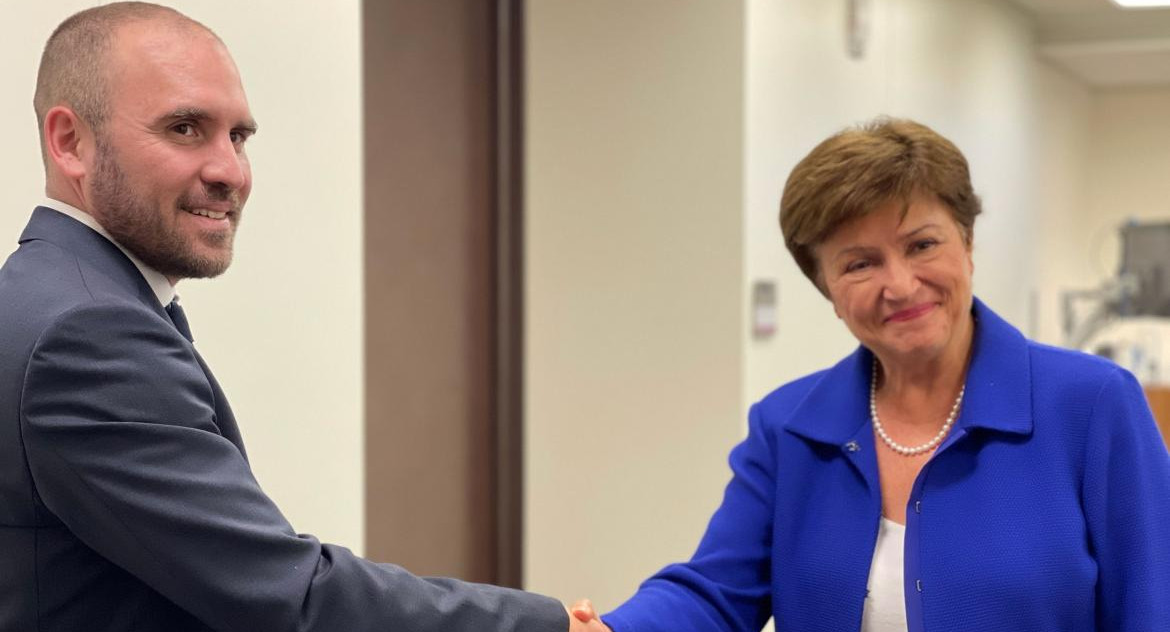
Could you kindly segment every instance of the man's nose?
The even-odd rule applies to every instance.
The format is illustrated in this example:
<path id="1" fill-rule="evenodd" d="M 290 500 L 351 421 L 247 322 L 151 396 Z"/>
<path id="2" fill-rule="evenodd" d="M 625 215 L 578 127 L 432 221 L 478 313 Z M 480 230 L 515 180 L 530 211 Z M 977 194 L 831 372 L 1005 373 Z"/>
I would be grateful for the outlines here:
<path id="1" fill-rule="evenodd" d="M 202 178 L 207 185 L 234 191 L 241 189 L 246 185 L 249 177 L 245 157 L 228 136 L 218 140 L 208 147 L 208 155 L 203 169 Z"/>

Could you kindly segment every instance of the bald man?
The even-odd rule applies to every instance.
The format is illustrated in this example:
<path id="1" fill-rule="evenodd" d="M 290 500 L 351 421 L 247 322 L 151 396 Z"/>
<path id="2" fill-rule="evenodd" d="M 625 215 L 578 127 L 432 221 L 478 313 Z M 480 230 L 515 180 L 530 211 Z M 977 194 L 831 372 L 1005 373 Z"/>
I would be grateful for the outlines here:
<path id="1" fill-rule="evenodd" d="M 264 631 L 556 632 L 589 630 L 553 599 L 501 588 L 413 576 L 399 567 L 368 562 L 339 547 L 298 535 L 255 481 L 227 399 L 195 348 L 173 286 L 181 279 L 215 277 L 230 265 L 234 235 L 252 184 L 245 144 L 256 129 L 237 70 L 224 44 L 207 28 L 168 8 L 142 3 L 116 3 L 81 12 L 64 21 L 49 39 L 41 63 L 34 102 L 41 133 L 47 198 L 34 210 L 16 251 L 0 270 L 0 595 L 0 631 Z"/>

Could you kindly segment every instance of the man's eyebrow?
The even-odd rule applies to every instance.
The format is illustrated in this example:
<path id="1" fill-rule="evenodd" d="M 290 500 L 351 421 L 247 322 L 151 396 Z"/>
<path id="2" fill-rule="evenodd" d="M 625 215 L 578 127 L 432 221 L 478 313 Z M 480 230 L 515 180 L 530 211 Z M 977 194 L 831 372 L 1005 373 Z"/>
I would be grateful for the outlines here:
<path id="1" fill-rule="evenodd" d="M 214 118 L 211 114 L 202 108 L 194 107 L 183 107 L 174 110 L 158 118 L 158 123 L 163 124 L 173 121 L 182 120 L 206 121 Z M 245 131 L 250 134 L 254 134 L 258 131 L 259 127 L 253 118 L 247 118 L 234 125 L 233 129 Z"/>

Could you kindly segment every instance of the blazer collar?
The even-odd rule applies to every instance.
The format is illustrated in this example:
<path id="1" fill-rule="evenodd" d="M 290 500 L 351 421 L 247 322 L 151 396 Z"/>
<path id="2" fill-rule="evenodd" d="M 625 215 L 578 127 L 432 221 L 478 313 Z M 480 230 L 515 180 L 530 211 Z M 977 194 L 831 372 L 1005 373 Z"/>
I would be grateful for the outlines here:
<path id="1" fill-rule="evenodd" d="M 113 243 L 86 225 L 56 210 L 39 205 L 34 211 L 19 240 L 20 245 L 30 241 L 41 240 L 54 244 L 92 265 L 114 280 L 115 284 L 159 314 L 166 315 L 157 296 L 133 262 Z"/>
<path id="2" fill-rule="evenodd" d="M 964 400 L 955 428 L 965 430 L 980 428 L 1006 433 L 1026 435 L 1032 432 L 1030 364 L 1027 339 L 975 297 L 972 308 L 976 325 Z M 873 355 L 867 348 L 861 347 L 825 372 L 794 409 L 785 425 L 790 432 L 816 442 L 840 445 L 855 439 L 870 422 L 868 395 Z"/>
<path id="3" fill-rule="evenodd" d="M 963 407 L 956 425 L 960 428 L 979 428 L 1021 435 L 1031 434 L 1033 427 L 1031 369 L 1029 342 L 1021 332 L 1000 317 L 976 298 L 973 309 L 976 320 L 976 331 L 973 351 L 967 378 Z"/>

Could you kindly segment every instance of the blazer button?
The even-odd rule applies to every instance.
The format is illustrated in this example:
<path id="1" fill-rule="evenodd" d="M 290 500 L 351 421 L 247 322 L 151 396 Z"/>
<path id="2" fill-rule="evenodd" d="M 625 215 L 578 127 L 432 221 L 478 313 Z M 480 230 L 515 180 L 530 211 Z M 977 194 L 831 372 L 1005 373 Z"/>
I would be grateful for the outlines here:
<path id="1" fill-rule="evenodd" d="M 844 447 L 847 452 L 854 453 L 859 452 L 860 448 L 859 444 L 855 441 L 849 441 Z"/>

